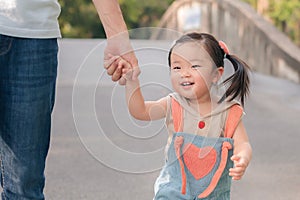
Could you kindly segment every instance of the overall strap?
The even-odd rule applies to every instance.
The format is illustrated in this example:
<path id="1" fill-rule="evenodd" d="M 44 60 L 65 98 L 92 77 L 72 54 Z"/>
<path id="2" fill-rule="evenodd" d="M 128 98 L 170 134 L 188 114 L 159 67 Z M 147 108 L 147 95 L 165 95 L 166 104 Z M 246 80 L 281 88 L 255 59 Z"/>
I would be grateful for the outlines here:
<path id="1" fill-rule="evenodd" d="M 181 148 L 184 142 L 184 140 L 183 136 L 176 136 L 174 143 L 174 147 L 176 156 L 179 162 L 180 169 L 182 181 L 182 185 L 181 192 L 182 194 L 186 194 L 186 184 L 187 180 L 186 179 L 186 175 L 184 167 L 184 163 L 182 159 L 181 152 Z M 175 132 L 181 132 L 182 130 L 182 108 L 178 102 L 173 98 L 171 96 L 171 104 L 173 123 Z"/>
<path id="2" fill-rule="evenodd" d="M 171 98 L 171 103 L 172 115 L 174 127 L 175 132 L 181 132 L 182 130 L 182 108 L 178 102 L 172 97 Z"/>
<path id="3" fill-rule="evenodd" d="M 232 138 L 236 129 L 236 128 L 240 121 L 241 117 L 243 113 L 243 109 L 240 105 L 236 104 L 229 109 L 229 110 L 225 125 L 224 137 L 228 138 Z"/>
<path id="4" fill-rule="evenodd" d="M 217 185 L 219 181 L 226 166 L 228 157 L 228 151 L 234 147 L 228 142 L 223 142 L 222 147 L 220 164 L 217 170 L 212 178 L 211 182 L 207 188 L 197 197 L 200 198 L 204 198 L 210 195 L 213 191 Z M 241 117 L 243 113 L 243 109 L 240 105 L 236 104 L 229 109 L 229 110 L 225 125 L 224 137 L 228 138 L 232 138 L 236 128 L 240 121 Z"/>
<path id="5" fill-rule="evenodd" d="M 223 142 L 222 147 L 221 154 L 221 158 L 219 166 L 216 171 L 210 183 L 206 189 L 200 194 L 199 193 L 198 198 L 204 198 L 208 196 L 213 192 L 217 185 L 221 177 L 226 166 L 227 161 L 228 157 L 228 152 L 231 148 L 232 150 L 232 145 L 228 142 Z"/>

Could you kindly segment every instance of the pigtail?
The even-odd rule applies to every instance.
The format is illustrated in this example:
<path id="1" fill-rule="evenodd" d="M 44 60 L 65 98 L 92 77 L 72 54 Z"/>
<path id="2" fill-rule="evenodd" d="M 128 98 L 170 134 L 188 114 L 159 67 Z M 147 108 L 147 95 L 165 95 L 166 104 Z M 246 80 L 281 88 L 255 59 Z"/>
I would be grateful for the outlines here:
<path id="1" fill-rule="evenodd" d="M 240 100 L 242 105 L 244 106 L 244 104 L 245 100 L 249 93 L 249 71 L 250 69 L 248 65 L 243 61 L 236 56 L 234 55 L 225 54 L 225 57 L 231 62 L 233 66 L 235 71 L 233 75 L 232 75 L 220 84 L 225 85 L 230 84 L 225 93 L 221 98 L 219 101 L 219 103 L 223 102 L 227 97 L 230 97 L 229 101 L 231 101 L 236 98 L 238 97 Z"/>

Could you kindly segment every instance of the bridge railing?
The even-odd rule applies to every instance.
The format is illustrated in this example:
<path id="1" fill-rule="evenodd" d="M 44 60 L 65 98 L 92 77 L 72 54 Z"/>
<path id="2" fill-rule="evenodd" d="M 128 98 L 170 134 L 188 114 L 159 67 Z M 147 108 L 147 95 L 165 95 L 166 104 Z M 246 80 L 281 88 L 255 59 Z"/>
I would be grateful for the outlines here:
<path id="1" fill-rule="evenodd" d="M 176 0 L 166 12 L 161 20 L 160 27 L 177 31 L 158 31 L 152 34 L 152 39 L 174 39 L 178 38 L 178 32 L 182 33 L 186 32 L 195 31 L 208 32 L 212 34 L 217 38 L 226 42 L 232 53 L 236 54 L 247 62 L 253 70 L 266 74 L 284 78 L 300 83 L 300 49 L 293 43 L 281 32 L 260 16 L 247 4 L 237 0 Z"/>

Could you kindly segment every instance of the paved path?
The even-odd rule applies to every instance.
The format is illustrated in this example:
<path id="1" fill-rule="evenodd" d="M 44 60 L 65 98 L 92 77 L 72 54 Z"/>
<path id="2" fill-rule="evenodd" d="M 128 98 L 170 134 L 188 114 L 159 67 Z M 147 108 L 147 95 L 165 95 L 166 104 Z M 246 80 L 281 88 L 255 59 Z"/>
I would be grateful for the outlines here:
<path id="1" fill-rule="evenodd" d="M 163 163 L 163 149 L 166 139 L 162 121 L 151 123 L 141 123 L 130 118 L 125 107 L 124 93 L 123 88 L 111 82 L 102 69 L 103 44 L 101 40 L 64 40 L 60 41 L 60 64 L 56 103 L 53 116 L 52 141 L 47 163 L 46 175 L 47 179 L 45 193 L 48 200 L 104 200 L 108 199 L 143 200 L 152 199 L 154 182 Z M 298 127 L 300 115 L 300 85 L 283 80 L 254 73 L 252 79 L 252 94 L 246 104 L 246 114 L 244 121 L 254 150 L 252 162 L 243 180 L 233 183 L 232 194 L 232 200 L 275 200 L 289 200 L 300 199 L 300 144 L 300 132 Z M 168 81 L 168 70 L 166 66 L 166 55 L 171 43 L 167 42 L 135 41 L 134 43 L 142 68 L 141 82 L 144 86 L 144 93 L 147 99 L 155 99 L 165 95 L 170 91 L 170 85 Z"/>

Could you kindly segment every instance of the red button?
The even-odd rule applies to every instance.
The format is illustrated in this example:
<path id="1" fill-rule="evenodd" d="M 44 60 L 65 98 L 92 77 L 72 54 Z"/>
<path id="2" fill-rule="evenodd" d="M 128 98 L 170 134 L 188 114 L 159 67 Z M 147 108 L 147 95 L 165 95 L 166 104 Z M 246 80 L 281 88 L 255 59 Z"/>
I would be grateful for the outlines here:
<path id="1" fill-rule="evenodd" d="M 204 121 L 200 121 L 198 124 L 198 126 L 201 130 L 202 129 L 205 127 L 205 122 Z"/>

